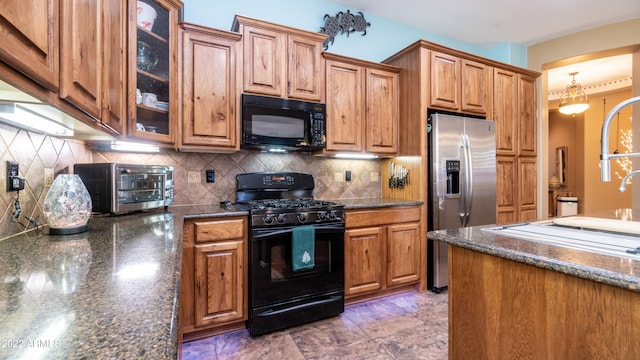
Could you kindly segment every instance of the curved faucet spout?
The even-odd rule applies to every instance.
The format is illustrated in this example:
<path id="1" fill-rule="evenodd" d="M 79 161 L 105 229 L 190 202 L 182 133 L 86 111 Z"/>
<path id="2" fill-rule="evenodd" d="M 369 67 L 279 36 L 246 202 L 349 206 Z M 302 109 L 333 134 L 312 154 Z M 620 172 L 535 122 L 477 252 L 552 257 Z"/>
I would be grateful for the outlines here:
<path id="1" fill-rule="evenodd" d="M 626 185 L 627 181 L 629 178 L 638 174 L 640 174 L 640 170 L 636 170 L 629 173 L 623 178 L 621 183 L 618 189 L 620 193 L 621 192 L 625 192 L 626 190 Z"/>
<path id="2" fill-rule="evenodd" d="M 640 156 L 640 153 L 614 154 L 609 154 L 609 127 L 612 120 L 619 111 L 625 107 L 640 101 L 640 95 L 626 100 L 613 107 L 606 117 L 602 126 L 601 135 L 601 146 L 600 163 L 601 181 L 606 182 L 611 182 L 610 165 L 610 159 L 614 158 L 631 157 Z M 621 184 L 622 191 L 624 191 Z M 627 176 L 631 175 L 634 171 Z"/>

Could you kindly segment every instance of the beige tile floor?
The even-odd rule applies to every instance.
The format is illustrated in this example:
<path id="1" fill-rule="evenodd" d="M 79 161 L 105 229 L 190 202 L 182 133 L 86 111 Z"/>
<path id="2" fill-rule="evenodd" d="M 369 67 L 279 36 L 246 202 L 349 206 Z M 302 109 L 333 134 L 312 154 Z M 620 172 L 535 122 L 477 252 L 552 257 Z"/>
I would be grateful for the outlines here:
<path id="1" fill-rule="evenodd" d="M 246 330 L 233 332 L 184 344 L 182 350 L 182 360 L 207 359 L 215 360 L 236 359 L 248 360 L 253 359 L 279 360 L 314 359 L 447 359 L 448 350 L 447 335 L 447 293 L 436 294 L 432 292 L 406 292 L 384 298 L 346 306 L 343 314 L 327 319 L 252 338 Z"/>

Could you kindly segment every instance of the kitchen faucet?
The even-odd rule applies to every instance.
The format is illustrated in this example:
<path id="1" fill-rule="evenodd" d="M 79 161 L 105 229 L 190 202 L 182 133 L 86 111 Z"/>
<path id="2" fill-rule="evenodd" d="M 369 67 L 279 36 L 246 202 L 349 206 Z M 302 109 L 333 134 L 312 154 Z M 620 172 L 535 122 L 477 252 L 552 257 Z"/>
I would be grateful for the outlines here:
<path id="1" fill-rule="evenodd" d="M 626 183 L 629 178 L 635 175 L 640 174 L 640 170 L 636 170 L 627 174 L 623 179 L 618 189 L 620 193 L 621 192 L 625 192 L 626 190 Z"/>
<path id="2" fill-rule="evenodd" d="M 638 152 L 634 153 L 616 154 L 618 153 L 609 154 L 609 126 L 615 114 L 625 107 L 640 101 L 640 95 L 626 100 L 613 107 L 606 117 L 602 126 L 601 137 L 601 146 L 600 163 L 601 181 L 606 182 L 611 182 L 610 163 L 610 159 L 617 158 L 632 157 L 636 157 L 640 156 Z M 626 187 L 626 182 L 628 178 L 636 174 L 640 173 L 640 170 L 636 170 L 625 176 L 620 186 L 619 191 L 624 192 Z"/>

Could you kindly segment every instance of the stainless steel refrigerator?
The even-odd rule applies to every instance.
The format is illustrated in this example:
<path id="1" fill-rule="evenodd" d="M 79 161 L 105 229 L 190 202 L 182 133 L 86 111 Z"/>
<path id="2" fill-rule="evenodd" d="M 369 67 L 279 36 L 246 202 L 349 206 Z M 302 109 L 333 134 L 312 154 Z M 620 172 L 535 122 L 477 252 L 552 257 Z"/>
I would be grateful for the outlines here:
<path id="1" fill-rule="evenodd" d="M 428 230 L 448 229 L 496 223 L 496 162 L 495 139 L 495 121 L 437 113 L 433 113 L 429 118 L 429 151 Z M 434 241 L 428 239 L 428 253 L 430 257 L 428 271 L 428 288 L 436 293 L 447 288 L 447 244 Z"/>

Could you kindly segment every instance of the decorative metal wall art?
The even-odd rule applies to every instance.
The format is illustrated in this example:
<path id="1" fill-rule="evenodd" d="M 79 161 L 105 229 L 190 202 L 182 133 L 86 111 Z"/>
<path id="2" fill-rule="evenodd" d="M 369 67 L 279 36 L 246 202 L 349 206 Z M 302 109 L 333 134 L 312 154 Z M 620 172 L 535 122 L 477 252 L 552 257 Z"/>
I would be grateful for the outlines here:
<path id="1" fill-rule="evenodd" d="M 327 50 L 330 44 L 333 44 L 335 36 L 346 33 L 348 38 L 350 33 L 358 31 L 363 32 L 362 36 L 366 35 L 366 28 L 371 25 L 365 18 L 363 13 L 361 12 L 354 14 L 348 10 L 345 12 L 339 12 L 333 17 L 327 14 L 324 15 L 325 26 L 320 28 L 320 33 L 329 35 L 323 44 L 325 50 Z"/>

